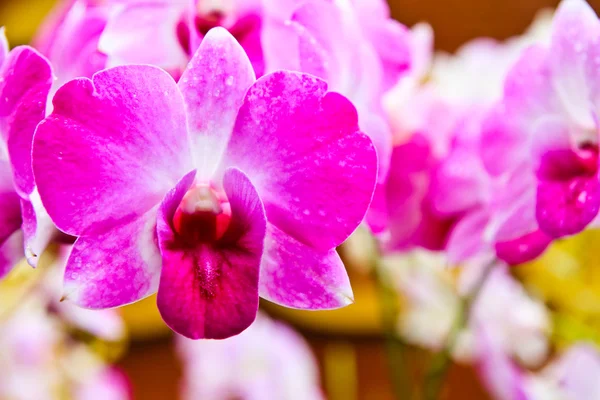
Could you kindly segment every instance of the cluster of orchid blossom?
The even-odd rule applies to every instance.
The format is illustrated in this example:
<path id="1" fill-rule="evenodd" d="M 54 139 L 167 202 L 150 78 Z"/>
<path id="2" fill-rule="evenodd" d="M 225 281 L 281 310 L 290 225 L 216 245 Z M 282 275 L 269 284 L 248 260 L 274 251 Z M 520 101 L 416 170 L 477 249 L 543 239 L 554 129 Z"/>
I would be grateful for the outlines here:
<path id="1" fill-rule="evenodd" d="M 125 327 L 116 310 L 87 310 L 67 302 L 60 302 L 62 275 L 69 248 L 62 248 L 56 262 L 42 266 L 42 270 L 34 273 L 21 264 L 11 277 L 0 284 L 0 366 L 2 373 L 0 380 L 0 398 L 19 400 L 50 400 L 61 399 L 86 400 L 126 400 L 131 398 L 129 383 L 122 371 L 106 363 L 111 359 L 110 353 L 119 352 L 125 341 Z"/>
<path id="2" fill-rule="evenodd" d="M 449 348 L 457 359 L 475 361 L 491 391 L 500 399 L 544 399 L 543 389 L 578 399 L 593 398 L 590 380 L 571 376 L 582 362 L 587 377 L 600 370 L 600 358 L 593 347 L 579 344 L 537 375 L 520 367 L 540 367 L 549 357 L 550 318 L 544 304 L 530 296 L 510 273 L 508 267 L 537 259 L 553 241 L 596 227 L 600 205 L 597 111 L 600 98 L 600 20 L 584 0 L 563 0 L 555 15 L 544 15 L 524 36 L 502 43 L 481 38 L 463 47 L 456 56 L 432 55 L 432 30 L 425 24 L 409 29 L 392 19 L 384 0 L 244 0 L 210 1 L 64 0 L 42 27 L 32 46 L 9 48 L 5 38 L 0 43 L 0 128 L 2 133 L 0 278 L 24 256 L 33 267 L 51 240 L 74 242 L 64 270 L 63 299 L 88 309 L 107 309 L 136 302 L 157 292 L 157 306 L 167 326 L 189 339 L 223 339 L 242 333 L 258 318 L 259 297 L 287 307 L 310 310 L 335 309 L 353 302 L 348 274 L 336 250 L 362 224 L 377 242 L 377 264 L 409 307 L 399 320 L 399 333 L 409 341 L 434 349 Z M 466 325 L 455 329 L 465 297 L 473 298 Z M 456 283 L 446 266 L 462 266 Z"/>

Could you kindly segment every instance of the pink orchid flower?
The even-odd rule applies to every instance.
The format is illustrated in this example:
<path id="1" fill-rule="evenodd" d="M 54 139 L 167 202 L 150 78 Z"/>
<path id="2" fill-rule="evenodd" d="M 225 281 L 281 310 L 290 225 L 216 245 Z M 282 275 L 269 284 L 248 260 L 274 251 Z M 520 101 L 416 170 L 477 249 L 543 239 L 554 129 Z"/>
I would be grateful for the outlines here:
<path id="1" fill-rule="evenodd" d="M 588 4 L 582 0 L 564 0 L 557 11 L 552 26 L 552 37 L 549 47 L 534 46 L 525 51 L 507 77 L 503 102 L 495 111 L 484 136 L 488 148 L 483 160 L 500 176 L 531 175 L 529 190 L 517 192 L 508 201 L 516 209 L 506 215 L 513 223 L 505 239 L 514 239 L 525 234 L 547 242 L 553 239 L 578 233 L 591 224 L 597 216 L 600 208 L 600 181 L 598 175 L 598 128 L 597 114 L 600 101 L 596 94 L 599 76 L 596 71 L 599 61 L 600 22 Z M 525 214 L 526 218 L 518 217 L 518 213 Z"/>
<path id="2" fill-rule="evenodd" d="M 227 0 L 223 1 L 205 0 L 154 0 L 150 1 L 130 0 L 109 0 L 107 4 L 111 11 L 107 26 L 100 38 L 99 49 L 108 56 L 108 66 L 114 66 L 132 64 L 147 64 L 156 65 L 166 69 L 178 78 L 205 35 L 213 27 L 222 26 L 229 30 L 244 48 L 253 64 L 257 77 L 264 73 L 262 50 L 260 43 L 262 19 L 261 0 Z"/>
<path id="3" fill-rule="evenodd" d="M 410 67 L 409 30 L 390 17 L 389 7 L 383 0 L 311 0 L 302 2 L 291 2 L 285 12 L 280 9 L 278 22 L 272 17 L 266 20 L 263 36 L 263 49 L 267 71 L 286 69 L 309 73 L 325 80 L 330 88 L 349 98 L 358 109 L 360 129 L 374 141 L 379 157 L 379 181 L 383 182 L 389 168 L 392 142 L 390 127 L 383 110 L 383 96 Z"/>
<path id="4" fill-rule="evenodd" d="M 271 320 L 265 314 L 259 314 L 256 320 L 248 329 L 238 336 L 225 341 L 193 341 L 178 336 L 177 347 L 184 366 L 182 396 L 183 400 L 239 398 L 250 400 L 302 400 L 307 399 L 316 400 L 324 398 L 320 385 L 317 363 L 308 345 L 299 334 L 283 323 Z"/>
<path id="5" fill-rule="evenodd" d="M 0 168 L 0 277 L 4 276 L 25 253 L 30 264 L 36 266 L 38 256 L 44 250 L 53 232 L 52 224 L 43 209 L 35 186 L 31 164 L 31 153 L 34 131 L 37 125 L 45 116 L 46 102 L 53 78 L 50 63 L 35 50 L 27 46 L 19 46 L 8 53 L 8 44 L 3 29 L 0 35 L 0 129 L 1 133 Z"/>
<path id="6" fill-rule="evenodd" d="M 371 200 L 377 172 L 377 158 L 371 140 L 359 131 L 355 107 L 343 96 L 328 91 L 325 83 L 317 78 L 293 72 L 276 72 L 255 81 L 253 69 L 241 46 L 224 28 L 215 28 L 206 37 L 177 85 L 165 71 L 149 66 L 123 66 L 99 72 L 91 79 L 75 79 L 61 88 L 54 97 L 54 112 L 37 127 L 33 150 L 33 167 L 43 204 L 60 230 L 78 237 L 65 270 L 65 297 L 86 308 L 108 308 L 133 302 L 158 291 L 158 306 L 165 321 L 176 331 L 190 338 L 224 338 L 241 332 L 255 319 L 259 296 L 286 306 L 307 309 L 337 308 L 351 303 L 352 293 L 346 271 L 335 250 L 361 223 Z"/>
<path id="7" fill-rule="evenodd" d="M 600 355 L 595 346 L 583 343 L 577 343 L 538 372 L 534 373 L 523 368 L 510 357 L 503 349 L 498 337 L 494 335 L 493 330 L 480 325 L 477 342 L 483 356 L 479 358 L 478 369 L 484 383 L 495 399 L 502 400 L 539 400 L 560 399 L 583 400 L 600 398 L 600 385 L 597 378 L 600 373 Z"/>
<path id="8" fill-rule="evenodd" d="M 109 13 L 109 7 L 100 5 L 98 0 L 76 0 L 59 3 L 58 7 L 47 19 L 38 32 L 33 41 L 33 46 L 46 56 L 51 63 L 57 79 L 54 83 L 52 93 L 66 82 L 77 77 L 89 77 L 106 66 L 106 55 L 98 50 L 99 39 L 107 24 Z"/>

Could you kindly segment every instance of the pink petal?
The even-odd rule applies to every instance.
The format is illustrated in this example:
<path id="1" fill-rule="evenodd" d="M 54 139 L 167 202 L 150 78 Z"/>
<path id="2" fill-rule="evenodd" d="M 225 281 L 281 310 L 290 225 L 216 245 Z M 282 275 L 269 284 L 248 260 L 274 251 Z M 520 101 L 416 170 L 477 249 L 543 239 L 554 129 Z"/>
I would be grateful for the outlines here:
<path id="1" fill-rule="evenodd" d="M 591 99 L 598 99 L 597 90 L 600 84 L 598 73 L 592 71 L 592 81 L 587 80 L 588 65 L 597 71 L 598 67 L 597 59 L 600 54 L 600 23 L 595 13 L 585 0 L 567 0 L 562 2 L 555 15 L 553 22 L 551 48 L 549 52 L 549 59 L 554 81 L 554 87 L 564 108 L 573 121 L 579 126 L 590 129 L 595 129 L 596 122 L 592 112 L 594 107 Z"/>
<path id="2" fill-rule="evenodd" d="M 38 192 L 34 191 L 29 200 L 25 200 L 21 199 L 22 227 L 25 239 L 25 255 L 29 264 L 36 268 L 39 257 L 46 248 L 55 234 L 56 230 L 52 221 L 41 203 Z"/>
<path id="3" fill-rule="evenodd" d="M 530 122 L 542 116 L 558 112 L 561 108 L 553 86 L 552 78 L 552 72 L 549 66 L 549 54 L 548 50 L 540 46 L 532 46 L 524 51 L 521 57 L 508 73 L 505 82 L 504 94 L 506 105 L 509 111 L 523 117 Z"/>
<path id="4" fill-rule="evenodd" d="M 268 224 L 265 242 L 265 248 L 260 273 L 260 295 L 267 300 L 288 307 L 313 310 L 334 309 L 346 306 L 353 302 L 353 295 L 348 276 L 344 266 L 339 256 L 335 250 L 318 251 L 302 243 L 278 228 L 272 224 Z"/>
<path id="5" fill-rule="evenodd" d="M 476 331 L 477 351 L 479 355 L 477 362 L 478 369 L 484 383 L 487 388 L 495 398 L 506 400 L 529 400 L 525 392 L 525 385 L 526 375 L 509 357 L 503 350 L 499 340 L 493 336 L 493 331 L 482 326 L 478 326 Z"/>
<path id="6" fill-rule="evenodd" d="M 68 260 L 64 278 L 64 298 L 69 300 L 82 307 L 94 309 L 110 308 L 125 305 L 139 300 L 156 292 L 158 286 L 161 262 L 156 236 L 156 218 L 157 206 L 144 214 L 123 219 L 116 225 L 100 231 L 89 232 L 77 239 Z"/>
<path id="7" fill-rule="evenodd" d="M 385 188 L 385 210 L 388 219 L 387 224 L 388 232 L 387 237 L 384 241 L 385 250 L 404 250 L 415 246 L 419 246 L 434 250 L 439 250 L 444 246 L 453 218 L 441 217 L 434 211 L 429 197 L 431 176 L 435 162 L 428 140 L 421 135 L 414 135 L 410 142 L 395 147 L 392 154 L 390 170 Z M 377 211 L 381 213 L 382 202 L 378 201 L 375 205 Z M 373 223 L 372 215 L 370 223 Z"/>
<path id="8" fill-rule="evenodd" d="M 258 286 L 260 262 L 262 256 L 266 222 L 262 205 L 258 194 L 246 176 L 240 170 L 228 169 L 223 177 L 223 187 L 231 206 L 232 218 L 228 229 L 222 238 L 213 243 L 204 243 L 192 248 L 174 234 L 171 222 L 180 201 L 193 181 L 193 175 L 188 175 L 167 196 L 161 206 L 159 217 L 158 232 L 163 264 L 157 301 L 163 319 L 173 330 L 189 338 L 196 339 L 202 338 L 223 339 L 240 333 L 254 321 L 258 310 Z"/>
<path id="9" fill-rule="evenodd" d="M 231 34 L 222 28 L 213 28 L 204 38 L 199 48 L 179 81 L 178 85 L 185 99 L 189 129 L 192 141 L 192 149 L 196 162 L 200 179 L 209 179 L 213 174 L 226 147 L 234 126 L 236 116 L 248 89 L 255 80 L 255 75 L 247 55 Z"/>
<path id="10" fill-rule="evenodd" d="M 362 112 L 359 118 L 361 131 L 368 135 L 371 139 L 376 149 L 379 162 L 378 177 L 378 182 L 384 182 L 388 174 L 390 166 L 390 162 L 392 151 L 392 133 L 389 125 L 383 116 L 373 112 Z"/>
<path id="11" fill-rule="evenodd" d="M 108 8 L 95 6 L 86 1 L 75 1 L 61 19 L 60 25 L 53 27 L 52 38 L 44 44 L 44 53 L 51 61 L 58 79 L 57 87 L 76 77 L 91 77 L 96 72 L 104 68 L 106 64 L 106 55 L 98 51 L 98 43 L 101 35 L 105 28 L 108 17 Z"/>
<path id="12" fill-rule="evenodd" d="M 23 234 L 21 230 L 17 230 L 0 242 L 0 280 L 9 273 L 12 269 L 23 257 Z"/>
<path id="13" fill-rule="evenodd" d="M 177 36 L 177 27 L 187 8 L 192 6 L 192 1 L 153 1 L 149 2 L 141 1 L 127 1 L 111 16 L 99 40 L 99 49 L 108 56 L 108 66 L 114 66 L 132 64 L 147 64 L 156 65 L 168 69 L 183 69 L 187 61 L 187 55 Z"/>
<path id="14" fill-rule="evenodd" d="M 127 66 L 105 70 L 94 75 L 92 80 L 83 78 L 72 81 L 61 88 L 54 98 L 54 111 L 37 129 L 33 151 L 33 168 L 43 204 L 58 228 L 69 234 L 78 235 L 97 225 L 117 226 L 120 219 L 129 218 L 134 214 L 140 216 L 158 204 L 166 192 L 192 167 L 187 135 L 183 99 L 174 81 L 166 72 L 152 66 Z"/>
<path id="15" fill-rule="evenodd" d="M 386 1 L 380 0 L 360 0 L 354 2 L 355 12 L 366 37 L 375 48 L 382 63 L 384 72 L 383 85 L 383 90 L 389 89 L 397 83 L 402 74 L 410 68 L 414 56 L 411 52 L 411 35 L 409 30 L 403 25 L 391 18 L 389 7 Z"/>
<path id="16" fill-rule="evenodd" d="M 457 214 L 468 210 L 486 201 L 487 187 L 489 179 L 478 153 L 474 149 L 457 147 L 451 151 L 447 158 L 441 161 L 433 177 L 431 190 L 432 194 L 433 209 L 441 215 L 448 215 Z"/>
<path id="17" fill-rule="evenodd" d="M 536 215 L 540 228 L 549 235 L 556 238 L 577 233 L 581 231 L 594 220 L 600 209 L 600 182 L 598 176 L 587 177 L 583 176 L 564 181 L 540 181 L 537 190 L 537 200 Z"/>
<path id="18" fill-rule="evenodd" d="M 490 246 L 486 243 L 484 235 L 490 219 L 489 211 L 485 209 L 475 209 L 459 220 L 452 230 L 449 236 L 447 246 L 448 257 L 451 264 L 457 265 L 485 252 L 491 250 Z"/>
<path id="19" fill-rule="evenodd" d="M 34 49 L 26 46 L 20 46 L 11 51 L 1 69 L 0 94 L 0 124 L 2 128 L 2 134 L 6 136 L 7 144 L 12 166 L 16 188 L 23 197 L 33 192 L 34 182 L 31 164 L 31 153 L 34 131 L 39 122 L 44 118 L 47 99 L 53 79 L 50 63 Z"/>
<path id="20" fill-rule="evenodd" d="M 223 164 L 236 166 L 247 173 L 259 192 L 264 204 L 269 222 L 298 240 L 322 252 L 326 252 L 344 241 L 361 222 L 371 201 L 377 173 L 377 156 L 371 140 L 358 130 L 356 110 L 347 99 L 336 93 L 328 93 L 325 82 L 307 75 L 283 71 L 268 75 L 258 80 L 249 90 L 239 114 Z"/>
<path id="21" fill-rule="evenodd" d="M 591 344 L 583 343 L 576 343 L 571 347 L 555 362 L 546 368 L 553 378 L 560 384 L 561 388 L 570 399 L 581 400 L 596 398 L 600 396 L 600 384 L 597 378 L 600 373 L 600 355 L 597 348 Z"/>
<path id="22" fill-rule="evenodd" d="M 14 188 L 9 162 L 0 160 L 0 242 L 3 242 L 17 230 L 21 227 L 21 223 L 20 199 Z"/>

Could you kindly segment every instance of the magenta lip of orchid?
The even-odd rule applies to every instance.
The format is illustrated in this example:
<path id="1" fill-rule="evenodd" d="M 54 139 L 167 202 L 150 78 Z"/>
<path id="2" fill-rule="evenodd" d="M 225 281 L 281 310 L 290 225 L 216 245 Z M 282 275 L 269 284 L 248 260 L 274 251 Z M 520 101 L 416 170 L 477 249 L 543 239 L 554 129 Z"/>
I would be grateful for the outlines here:
<path id="1" fill-rule="evenodd" d="M 189 338 L 224 338 L 237 334 L 250 325 L 256 316 L 259 296 L 283 305 L 303 309 L 340 308 L 353 300 L 347 273 L 335 250 L 360 224 L 370 204 L 377 173 L 377 156 L 371 140 L 359 131 L 356 110 L 346 98 L 327 90 L 326 82 L 305 74 L 283 71 L 269 74 L 255 81 L 253 69 L 243 49 L 224 28 L 214 28 L 207 34 L 177 85 L 166 72 L 154 67 L 133 65 L 113 68 L 96 73 L 92 79 L 74 79 L 60 88 L 53 99 L 53 111 L 37 128 L 33 146 L 33 168 L 42 202 L 59 230 L 78 237 L 65 270 L 65 297 L 86 308 L 108 308 L 134 302 L 158 290 L 158 307 L 168 326 Z"/>

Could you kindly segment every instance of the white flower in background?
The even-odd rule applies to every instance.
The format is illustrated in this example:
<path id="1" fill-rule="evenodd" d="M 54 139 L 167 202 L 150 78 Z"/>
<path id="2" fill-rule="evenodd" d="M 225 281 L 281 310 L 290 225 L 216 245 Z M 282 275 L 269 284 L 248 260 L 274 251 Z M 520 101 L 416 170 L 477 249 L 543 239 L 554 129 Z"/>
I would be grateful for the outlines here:
<path id="1" fill-rule="evenodd" d="M 307 344 L 300 335 L 284 324 L 272 320 L 260 313 L 255 322 L 246 330 L 237 336 L 219 341 L 194 341 L 178 336 L 178 349 L 184 365 L 183 400 L 223 400 L 235 398 L 247 400 L 290 400 L 323 399 L 320 387 L 317 364 Z"/>

